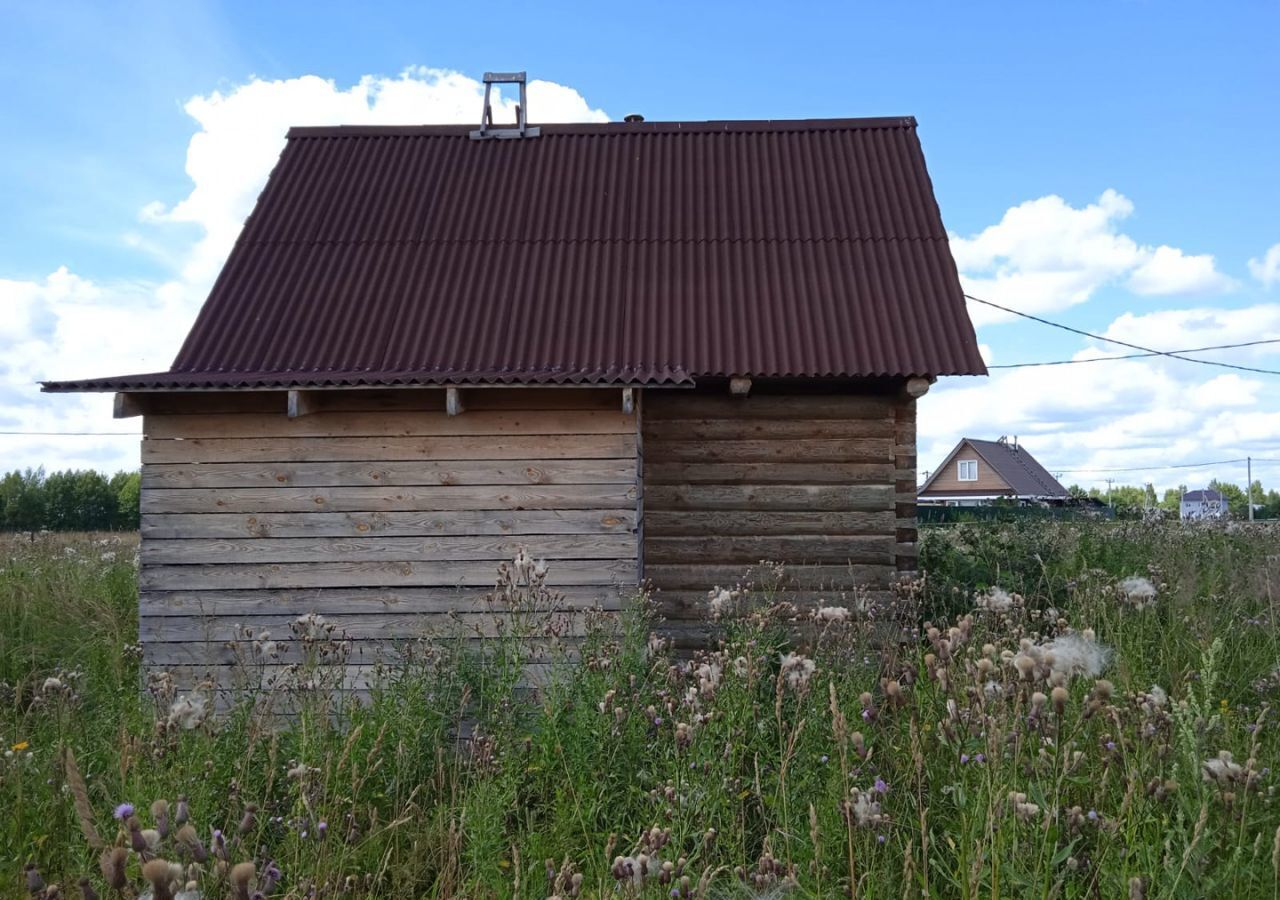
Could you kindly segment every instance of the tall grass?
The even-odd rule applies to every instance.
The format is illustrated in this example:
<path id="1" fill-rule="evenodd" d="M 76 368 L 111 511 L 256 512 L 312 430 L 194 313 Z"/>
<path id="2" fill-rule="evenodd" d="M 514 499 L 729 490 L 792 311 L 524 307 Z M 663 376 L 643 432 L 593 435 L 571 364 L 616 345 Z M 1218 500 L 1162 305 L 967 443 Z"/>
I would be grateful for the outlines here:
<path id="1" fill-rule="evenodd" d="M 0 571 L 0 734 L 6 753 L 0 767 L 0 895 L 76 894 L 81 877 L 98 896 L 215 897 L 748 897 L 1273 897 L 1280 896 L 1280 810 L 1274 806 L 1277 750 L 1273 704 L 1280 689 L 1280 541 L 1273 530 L 1179 525 L 1039 523 L 926 530 L 921 553 L 928 578 L 902 586 L 894 597 L 844 597 L 844 606 L 800 611 L 778 601 L 773 574 L 712 594 L 724 643 L 685 660 L 653 636 L 654 616 L 643 601 L 621 618 L 591 613 L 581 644 L 564 639 L 566 615 L 531 560 L 504 565 L 491 605 L 508 626 L 479 652 L 463 633 L 407 640 L 400 662 L 382 669 L 363 703 L 334 692 L 349 646 L 338 629 L 306 616 L 282 639 L 299 644 L 304 660 L 276 685 L 229 699 L 177 689 L 172 678 L 139 672 L 132 547 L 126 543 L 14 541 Z"/>

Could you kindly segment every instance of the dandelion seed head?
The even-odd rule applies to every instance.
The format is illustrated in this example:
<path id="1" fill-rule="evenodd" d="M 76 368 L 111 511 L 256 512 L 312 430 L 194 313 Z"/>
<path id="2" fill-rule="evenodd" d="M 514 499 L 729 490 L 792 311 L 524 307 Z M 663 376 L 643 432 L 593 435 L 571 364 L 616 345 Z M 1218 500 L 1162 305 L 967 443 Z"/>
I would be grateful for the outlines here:
<path id="1" fill-rule="evenodd" d="M 1124 579 L 1118 584 L 1118 589 L 1124 601 L 1137 610 L 1144 609 L 1154 604 L 1157 595 L 1157 591 L 1153 583 L 1147 578 L 1135 575 Z"/>
<path id="2" fill-rule="evenodd" d="M 980 609 L 1000 613 L 1007 612 L 1014 607 L 1014 598 L 1010 593 L 998 587 L 993 587 L 977 598 L 977 605 Z"/>
<path id="3" fill-rule="evenodd" d="M 1078 675 L 1096 678 L 1107 668 L 1113 655 L 1111 649 L 1095 641 L 1091 630 L 1087 630 L 1078 635 L 1070 634 L 1061 636 L 1043 645 L 1043 650 L 1047 656 L 1051 672 L 1061 673 L 1069 678 Z"/>

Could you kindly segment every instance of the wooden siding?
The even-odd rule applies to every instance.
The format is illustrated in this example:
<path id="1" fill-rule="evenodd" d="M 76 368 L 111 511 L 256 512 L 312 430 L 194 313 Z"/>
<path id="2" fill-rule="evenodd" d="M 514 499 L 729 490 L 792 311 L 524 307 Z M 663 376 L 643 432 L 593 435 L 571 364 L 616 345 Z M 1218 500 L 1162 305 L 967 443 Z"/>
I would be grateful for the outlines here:
<path id="1" fill-rule="evenodd" d="M 634 593 L 639 565 L 638 417 L 621 412 L 620 391 L 487 389 L 466 392 L 464 413 L 446 416 L 442 391 L 351 391 L 312 395 L 313 414 L 288 419 L 282 394 L 240 395 L 239 406 L 225 395 L 156 399 L 144 420 L 140 620 L 146 665 L 181 671 L 187 684 L 209 674 L 227 684 L 243 628 L 287 639 L 291 620 L 314 611 L 340 626 L 353 642 L 353 667 L 395 657 L 403 640 L 462 624 L 478 636 L 493 631 L 493 620 L 480 603 L 500 564 L 522 547 L 550 564 L 549 580 L 564 591 L 568 607 L 617 609 Z M 294 662 L 287 652 L 272 664 Z"/>
<path id="2" fill-rule="evenodd" d="M 706 642 L 712 632 L 706 621 L 708 591 L 717 586 L 732 587 L 752 571 L 760 581 L 762 560 L 787 564 L 778 597 L 811 607 L 819 598 L 838 603 L 840 594 L 857 588 L 878 592 L 888 590 L 898 573 L 915 569 L 915 402 L 893 390 L 853 394 L 751 394 L 743 398 L 720 391 L 648 393 L 642 417 L 643 470 L 645 486 L 643 537 L 644 578 L 654 587 L 667 632 L 691 647 Z"/>
<path id="3" fill-rule="evenodd" d="M 920 496 L 926 497 L 971 494 L 996 494 L 1012 492 L 1008 484 L 968 442 L 964 442 L 944 461 L 937 474 L 929 483 L 927 491 L 921 491 Z M 960 460 L 977 460 L 978 476 L 977 481 L 961 481 L 958 476 L 958 464 Z"/>

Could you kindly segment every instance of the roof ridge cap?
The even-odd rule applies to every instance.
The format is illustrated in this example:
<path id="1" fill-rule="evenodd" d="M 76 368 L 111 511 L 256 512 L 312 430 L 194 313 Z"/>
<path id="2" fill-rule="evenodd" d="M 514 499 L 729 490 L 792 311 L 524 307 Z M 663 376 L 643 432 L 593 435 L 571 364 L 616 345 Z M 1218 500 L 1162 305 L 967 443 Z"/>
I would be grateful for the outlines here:
<path id="1" fill-rule="evenodd" d="M 538 122 L 543 137 L 573 134 L 636 135 L 660 133 L 749 133 L 817 131 L 869 130 L 898 128 L 913 129 L 919 126 L 915 116 L 882 116 L 884 117 L 732 119 L 684 120 L 659 120 L 631 123 L 619 121 L 599 122 Z M 286 138 L 329 138 L 367 136 L 468 136 L 475 127 L 471 123 L 394 124 L 296 125 L 288 129 Z"/>

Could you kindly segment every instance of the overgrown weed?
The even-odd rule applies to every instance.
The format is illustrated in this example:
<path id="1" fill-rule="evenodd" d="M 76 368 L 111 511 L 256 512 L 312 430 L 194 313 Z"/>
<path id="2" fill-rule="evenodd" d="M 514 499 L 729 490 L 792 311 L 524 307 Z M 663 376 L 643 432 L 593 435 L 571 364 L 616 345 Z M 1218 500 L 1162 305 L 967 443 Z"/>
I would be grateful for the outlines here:
<path id="1" fill-rule="evenodd" d="M 353 686 L 350 637 L 320 616 L 301 616 L 285 634 L 241 633 L 238 692 L 164 672 L 141 673 L 137 651 L 131 544 L 13 542 L 0 578 L 2 673 L 0 800 L 10 812 L 0 830 L 0 874 L 6 895 L 75 896 L 80 878 L 100 897 L 681 897 L 1274 896 L 1280 887 L 1280 811 L 1274 806 L 1277 739 L 1273 705 L 1280 690 L 1279 552 L 1274 532 L 1230 527 L 1048 523 L 925 530 L 922 557 L 929 575 L 887 597 L 858 596 L 808 609 L 794 609 L 774 587 L 709 592 L 724 640 L 689 657 L 666 646 L 643 599 L 623 614 L 565 609 L 540 564 L 522 555 L 500 569 L 487 621 L 431 634 L 412 628 Z"/>

